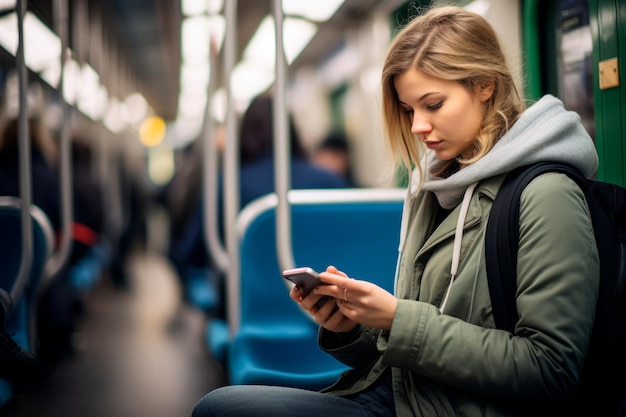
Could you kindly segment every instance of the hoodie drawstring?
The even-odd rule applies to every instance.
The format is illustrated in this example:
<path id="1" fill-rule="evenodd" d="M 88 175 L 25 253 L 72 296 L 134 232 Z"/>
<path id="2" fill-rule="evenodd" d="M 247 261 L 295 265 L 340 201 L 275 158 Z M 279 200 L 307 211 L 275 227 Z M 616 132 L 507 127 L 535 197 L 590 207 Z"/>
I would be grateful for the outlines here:
<path id="1" fill-rule="evenodd" d="M 451 291 L 452 285 L 455 279 L 457 273 L 460 260 L 460 255 L 463 232 L 463 228 L 472 195 L 474 190 L 478 183 L 477 181 L 466 188 L 462 202 L 456 227 L 455 234 L 452 257 L 452 263 L 450 272 L 451 276 L 444 298 L 439 309 L 442 314 L 443 312 Z"/>

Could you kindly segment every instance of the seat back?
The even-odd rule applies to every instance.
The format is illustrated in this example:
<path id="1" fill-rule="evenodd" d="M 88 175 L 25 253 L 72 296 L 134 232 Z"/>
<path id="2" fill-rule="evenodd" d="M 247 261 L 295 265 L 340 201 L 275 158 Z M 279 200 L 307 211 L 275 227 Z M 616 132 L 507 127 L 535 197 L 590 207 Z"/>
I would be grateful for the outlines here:
<path id="1" fill-rule="evenodd" d="M 30 211 L 33 222 L 32 228 L 33 232 L 31 260 L 27 281 L 23 292 L 12 303 L 15 308 L 7 318 L 5 323 L 6 329 L 19 346 L 27 350 L 32 350 L 34 311 L 32 307 L 38 288 L 41 284 L 46 262 L 52 254 L 54 242 L 52 225 L 46 214 L 39 207 L 32 205 Z M 0 261 L 0 287 L 11 295 L 13 287 L 17 283 L 22 256 L 22 234 L 21 203 L 19 198 L 8 196 L 0 196 Z M 0 407 L 12 399 L 14 393 L 12 385 L 7 381 L 0 379 Z"/>
<path id="2" fill-rule="evenodd" d="M 22 255 L 22 238 L 21 203 L 19 198 L 8 196 L 0 196 L 0 229 L 2 233 L 0 239 L 0 263 L 2 267 L 0 271 L 0 287 L 10 292 L 18 277 Z M 51 255 L 54 247 L 54 232 L 50 221 L 46 214 L 37 206 L 32 205 L 30 210 L 33 223 L 32 253 L 28 280 L 26 288 L 32 295 L 41 281 L 43 275 L 46 262 Z M 17 305 L 17 300 L 13 300 Z"/>
<path id="3" fill-rule="evenodd" d="M 352 189 L 348 190 L 293 190 L 289 193 L 292 221 L 292 246 L 296 266 L 309 266 L 320 272 L 331 264 L 355 278 L 373 282 L 392 292 L 398 246 L 402 205 L 405 191 L 398 189 L 385 190 L 371 189 Z M 299 324 L 317 327 L 288 296 L 288 288 L 281 274 L 276 248 L 275 220 L 277 199 L 275 195 L 268 195 L 253 202 L 242 211 L 238 226 L 241 235 L 240 256 L 241 326 L 276 324 Z"/>
<path id="4" fill-rule="evenodd" d="M 276 247 L 276 195 L 268 195 L 249 204 L 240 215 L 237 228 L 241 232 L 240 247 L 240 324 L 229 346 L 227 367 L 232 384 L 264 384 L 290 386 L 316 390 L 331 384 L 346 367 L 317 346 L 317 325 L 288 295 L 290 287 L 282 277 Z M 330 263 L 355 278 L 370 281 L 392 292 L 396 265 L 404 191 L 399 189 L 351 189 L 347 190 L 294 190 L 289 192 L 292 222 L 292 247 L 295 261 L 298 266 L 308 266 L 323 272 Z"/>

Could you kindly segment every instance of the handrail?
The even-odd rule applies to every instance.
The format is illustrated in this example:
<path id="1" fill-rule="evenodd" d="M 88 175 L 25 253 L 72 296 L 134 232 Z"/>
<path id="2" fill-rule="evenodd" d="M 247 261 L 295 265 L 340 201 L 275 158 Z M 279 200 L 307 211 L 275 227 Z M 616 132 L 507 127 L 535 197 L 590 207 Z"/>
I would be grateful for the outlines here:
<path id="1" fill-rule="evenodd" d="M 61 99 L 62 121 L 60 131 L 60 169 L 61 217 L 62 232 L 60 245 L 46 265 L 45 274 L 50 277 L 56 276 L 67 263 L 72 247 L 72 225 L 74 216 L 72 198 L 73 191 L 72 172 L 72 160 L 70 149 L 69 126 L 70 122 L 69 105 L 65 100 Z M 68 0 L 54 0 L 53 5 L 55 16 L 55 25 L 61 41 L 60 78 L 58 89 L 62 98 L 64 85 L 64 70 L 67 57 L 68 33 Z"/>
<path id="2" fill-rule="evenodd" d="M 290 187 L 291 172 L 290 157 L 291 153 L 285 101 L 286 77 L 286 64 L 283 41 L 283 13 L 281 0 L 273 0 L 273 10 L 275 23 L 276 59 L 276 73 L 274 91 L 273 122 L 275 127 L 274 131 L 275 187 L 278 198 L 278 204 L 276 210 L 276 235 L 278 259 L 282 269 L 292 268 L 295 263 L 293 258 L 291 234 L 291 214 L 287 194 Z"/>
<path id="3" fill-rule="evenodd" d="M 24 27 L 23 22 L 26 9 L 26 0 L 17 0 L 16 7 L 18 26 L 18 46 L 16 55 L 19 90 L 19 107 L 18 124 L 20 188 L 20 197 L 22 201 L 21 211 L 22 233 L 22 254 L 18 276 L 10 292 L 10 305 L 5 307 L 9 310 L 5 312 L 5 319 L 12 313 L 26 286 L 30 272 L 32 255 L 32 222 L 30 213 L 32 185 L 31 181 L 30 144 L 30 139 L 28 119 L 27 88 L 27 76 L 24 51 Z"/>
<path id="4" fill-rule="evenodd" d="M 227 98 L 226 125 L 226 137 L 224 155 L 225 170 L 224 183 L 224 190 L 239 191 L 239 145 L 231 77 L 235 62 L 235 55 L 237 48 L 236 28 L 237 0 L 229 0 L 224 3 L 225 11 L 226 29 L 224 43 L 224 74 L 226 86 Z M 227 309 L 226 313 L 231 337 L 235 334 L 240 322 L 239 300 L 240 294 L 240 273 L 238 241 L 236 231 L 236 220 L 240 207 L 239 192 L 225 192 L 225 214 L 226 246 L 229 258 L 226 292 Z"/>
<path id="5" fill-rule="evenodd" d="M 203 164 L 204 228 L 204 235 L 207 243 L 208 255 L 219 270 L 223 273 L 227 273 L 230 261 L 227 252 L 219 237 L 218 205 L 223 202 L 218 195 L 219 150 L 218 150 L 214 124 L 212 119 L 210 101 L 216 89 L 218 45 L 211 35 L 209 39 L 210 44 L 209 71 L 210 76 L 207 92 L 207 102 L 204 119 L 203 140 Z"/>

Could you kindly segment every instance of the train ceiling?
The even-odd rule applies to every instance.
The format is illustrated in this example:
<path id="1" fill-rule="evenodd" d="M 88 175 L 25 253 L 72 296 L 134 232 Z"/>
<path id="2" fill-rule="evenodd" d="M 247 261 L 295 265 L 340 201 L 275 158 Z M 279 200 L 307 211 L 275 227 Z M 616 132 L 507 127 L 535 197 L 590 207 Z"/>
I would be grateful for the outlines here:
<path id="1" fill-rule="evenodd" d="M 112 90 L 119 89 L 119 94 L 123 95 L 129 84 L 144 95 L 156 112 L 166 119 L 175 119 L 177 111 L 180 58 L 180 24 L 182 20 L 180 0 L 69 0 L 69 23 L 73 30 L 69 35 L 70 47 L 80 55 L 79 59 L 102 61 L 92 63 L 98 72 L 106 77 L 105 65 L 115 65 L 123 69 L 121 75 L 117 72 Z M 292 64 L 290 71 L 303 66 L 317 66 L 340 44 L 346 29 L 355 27 L 374 12 L 389 12 L 405 2 L 404 0 L 347 0 L 330 20 L 319 25 L 319 30 L 307 47 Z M 272 11 L 272 0 L 239 0 L 237 6 L 238 22 L 237 29 L 238 59 L 263 18 Z M 52 0 L 30 0 L 27 8 L 37 14 L 50 27 L 54 27 Z M 89 36 L 94 27 L 102 22 L 102 40 Z M 87 23 L 81 26 L 77 21 L 86 19 Z M 89 40 L 89 45 L 84 45 L 86 36 Z"/>

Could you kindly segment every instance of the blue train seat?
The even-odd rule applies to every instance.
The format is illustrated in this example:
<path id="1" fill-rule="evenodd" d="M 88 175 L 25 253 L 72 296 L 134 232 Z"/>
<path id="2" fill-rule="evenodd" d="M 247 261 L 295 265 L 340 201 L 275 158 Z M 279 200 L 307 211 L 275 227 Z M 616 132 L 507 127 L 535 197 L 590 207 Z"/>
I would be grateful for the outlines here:
<path id="1" fill-rule="evenodd" d="M 31 205 L 30 213 L 33 220 L 33 229 L 32 252 L 29 275 L 25 288 L 19 299 L 13 301 L 15 309 L 5 322 L 7 332 L 12 335 L 15 342 L 24 349 L 32 351 L 33 311 L 35 299 L 39 286 L 43 284 L 45 276 L 45 265 L 52 253 L 54 246 L 54 238 L 52 225 L 46 214 L 37 206 Z M 0 200 L 0 250 L 0 287 L 10 293 L 17 280 L 20 269 L 22 253 L 21 203 L 19 198 L 1 195 Z M 13 397 L 13 387 L 8 381 L 0 379 L 0 407 Z"/>
<path id="2" fill-rule="evenodd" d="M 21 217 L 21 203 L 19 198 L 8 196 L 0 196 L 0 230 L 2 230 L 2 237 L 0 241 L 0 259 L 3 266 L 0 272 L 0 288 L 10 289 L 16 281 L 20 266 L 22 252 Z M 51 255 L 54 248 L 54 232 L 50 221 L 46 214 L 37 206 L 32 205 L 30 210 L 33 224 L 32 254 L 28 284 L 25 289 L 33 295 L 44 274 L 45 263 Z"/>
<path id="3" fill-rule="evenodd" d="M 211 267 L 187 266 L 184 271 L 183 290 L 185 293 L 185 298 L 190 305 L 199 309 L 208 315 L 212 314 L 219 310 L 221 303 L 220 284 L 218 275 Z"/>
<path id="4" fill-rule="evenodd" d="M 109 263 L 111 255 L 108 245 L 104 242 L 100 242 L 93 246 L 74 264 L 70 266 L 68 272 L 70 285 L 80 293 L 87 293 L 93 290 L 99 282 L 103 271 Z"/>
<path id="5" fill-rule="evenodd" d="M 238 217 L 238 228 L 240 235 L 240 325 L 226 350 L 225 358 L 231 384 L 262 384 L 291 386 L 316 390 L 331 384 L 347 368 L 317 346 L 317 324 L 291 300 L 288 294 L 289 288 L 282 277 L 276 251 L 275 213 L 278 198 L 273 194 L 261 198 L 247 205 Z M 348 189 L 344 190 L 293 190 L 289 192 L 292 221 L 292 244 L 294 260 L 298 266 L 309 266 L 321 272 L 331 264 L 348 273 L 351 277 L 371 281 L 392 292 L 400 229 L 401 213 L 405 191 L 401 189 Z M 220 326 L 216 323 L 210 323 L 209 331 L 219 338 Z M 221 327 L 222 340 L 225 333 Z M 219 344 L 214 341 L 212 348 Z"/>

